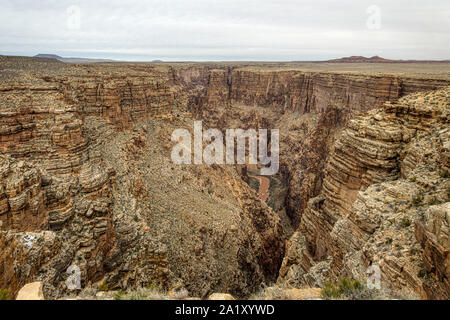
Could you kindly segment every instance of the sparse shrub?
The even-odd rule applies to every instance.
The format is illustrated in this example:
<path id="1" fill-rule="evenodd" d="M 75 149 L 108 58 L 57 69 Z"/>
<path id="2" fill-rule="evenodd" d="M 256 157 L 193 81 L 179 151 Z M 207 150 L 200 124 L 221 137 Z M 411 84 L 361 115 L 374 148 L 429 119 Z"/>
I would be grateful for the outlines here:
<path id="1" fill-rule="evenodd" d="M 186 290 L 183 290 L 182 293 L 178 292 L 169 296 L 167 292 L 164 291 L 155 285 L 151 285 L 144 288 L 138 288 L 134 290 L 126 291 L 121 290 L 117 291 L 114 295 L 114 300 L 159 300 L 178 299 L 184 299 L 188 297 L 188 294 Z"/>
<path id="2" fill-rule="evenodd" d="M 0 292 L 0 300 L 9 300 L 11 299 L 9 293 L 7 289 L 1 289 Z"/>
<path id="3" fill-rule="evenodd" d="M 440 177 L 443 178 L 447 179 L 450 178 L 450 172 L 447 170 L 443 171 L 440 172 Z"/>
<path id="4" fill-rule="evenodd" d="M 87 299 L 91 299 L 92 297 L 96 295 L 97 291 L 98 290 L 93 287 L 86 287 L 79 292 L 78 296 L 81 298 Z"/>
<path id="5" fill-rule="evenodd" d="M 357 280 L 352 280 L 348 278 L 342 278 L 339 282 L 338 287 L 339 291 L 343 294 L 347 296 L 349 296 L 353 290 L 359 290 L 362 288 L 362 284 Z"/>
<path id="6" fill-rule="evenodd" d="M 251 300 L 256 300 L 258 299 L 263 300 L 269 297 L 271 301 L 272 300 L 283 300 L 287 299 L 285 295 L 284 289 L 278 283 L 277 285 L 270 287 L 265 288 L 251 296 Z"/>
<path id="7" fill-rule="evenodd" d="M 98 288 L 98 291 L 108 291 L 108 287 L 106 283 L 107 282 L 103 282 Z"/>
<path id="8" fill-rule="evenodd" d="M 436 198 L 433 198 L 427 203 L 431 206 L 437 204 L 437 202 Z"/>
<path id="9" fill-rule="evenodd" d="M 152 290 L 156 291 L 160 289 L 157 285 L 152 283 L 152 284 L 149 285 L 144 288 L 147 290 Z"/>
<path id="10" fill-rule="evenodd" d="M 428 279 L 432 276 L 431 275 L 425 268 L 421 268 L 423 269 L 420 269 L 418 273 L 418 277 L 426 279 Z"/>
<path id="11" fill-rule="evenodd" d="M 338 287 L 335 286 L 331 281 L 327 281 L 323 287 L 321 291 L 321 294 L 324 299 L 336 299 L 341 297 Z"/>
<path id="12" fill-rule="evenodd" d="M 410 226 L 411 224 L 411 222 L 409 218 L 403 217 L 399 224 L 399 226 L 402 228 L 406 228 Z"/>
<path id="13" fill-rule="evenodd" d="M 326 282 L 321 292 L 323 298 L 328 299 L 336 299 L 343 298 L 358 299 L 358 297 L 361 297 L 361 293 L 364 289 L 363 285 L 360 281 L 347 278 L 343 278 L 339 281 L 338 285 L 334 285 L 331 281 Z"/>
<path id="14" fill-rule="evenodd" d="M 419 207 L 422 203 L 423 199 L 423 195 L 419 194 L 418 196 L 414 197 L 412 202 L 415 207 Z"/>
<path id="15" fill-rule="evenodd" d="M 387 237 L 386 244 L 392 244 L 393 240 L 390 236 L 388 239 Z"/>
<path id="16" fill-rule="evenodd" d="M 166 300 L 169 298 L 167 294 L 162 292 L 158 290 L 139 288 L 137 290 L 130 292 L 127 293 L 121 296 L 122 300 Z"/>

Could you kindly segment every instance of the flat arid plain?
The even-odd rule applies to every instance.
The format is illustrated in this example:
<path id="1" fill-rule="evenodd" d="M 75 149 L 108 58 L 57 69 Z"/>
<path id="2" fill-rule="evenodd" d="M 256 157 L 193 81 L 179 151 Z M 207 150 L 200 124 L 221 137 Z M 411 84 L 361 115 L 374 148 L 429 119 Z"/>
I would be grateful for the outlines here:
<path id="1" fill-rule="evenodd" d="M 314 62 L 108 63 L 68 64 L 53 59 L 0 56 L 0 283 L 1 297 L 51 299 L 428 299 L 450 299 L 449 221 L 450 205 L 450 63 L 364 63 Z M 195 120 L 202 121 L 203 128 L 279 129 L 279 173 L 260 177 L 258 166 L 243 164 L 173 164 L 171 132 L 182 127 L 192 132 Z"/>

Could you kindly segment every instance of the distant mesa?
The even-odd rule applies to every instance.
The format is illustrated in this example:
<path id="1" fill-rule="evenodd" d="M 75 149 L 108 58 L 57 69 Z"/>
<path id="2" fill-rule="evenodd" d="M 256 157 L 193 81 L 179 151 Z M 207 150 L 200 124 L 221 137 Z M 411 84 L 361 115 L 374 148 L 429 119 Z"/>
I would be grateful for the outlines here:
<path id="1" fill-rule="evenodd" d="M 62 62 L 69 63 L 90 63 L 111 62 L 116 62 L 118 61 L 107 59 L 100 59 L 82 58 L 72 57 L 68 58 L 62 57 L 58 55 L 52 54 L 38 54 L 33 57 L 38 58 L 55 59 Z"/>
<path id="2" fill-rule="evenodd" d="M 450 60 L 400 60 L 386 59 L 379 56 L 366 57 L 362 56 L 350 56 L 336 59 L 327 60 L 323 61 L 291 61 L 294 62 L 323 63 L 450 63 Z M 62 57 L 58 55 L 54 54 L 38 54 L 33 57 L 37 58 L 54 59 L 62 62 L 69 63 L 94 63 L 117 62 L 122 62 L 118 60 L 102 59 L 83 58 L 75 57 Z M 142 61 L 142 62 L 159 63 L 164 63 L 164 60 L 157 59 L 153 60 Z"/>
<path id="3" fill-rule="evenodd" d="M 47 58 L 60 60 L 65 59 L 60 56 L 53 54 L 37 54 L 39 55 L 35 55 L 34 57 L 39 58 Z"/>
<path id="4" fill-rule="evenodd" d="M 360 56 L 352 56 L 348 57 L 343 57 L 343 58 L 328 60 L 324 62 L 333 63 L 438 63 L 442 62 L 446 63 L 450 62 L 450 60 L 396 60 L 386 59 L 379 56 L 368 57 Z"/>
<path id="5" fill-rule="evenodd" d="M 69 63 L 90 63 L 119 62 L 121 62 L 117 60 L 105 59 L 95 59 L 87 58 L 71 57 L 67 58 L 54 54 L 38 54 L 33 57 L 36 58 L 55 59 L 62 62 Z M 152 63 L 164 63 L 164 61 L 159 59 L 154 60 L 150 61 Z"/>
<path id="6" fill-rule="evenodd" d="M 337 59 L 328 60 L 327 62 L 342 63 L 387 63 L 394 62 L 394 60 L 391 60 L 383 58 L 378 56 L 374 56 L 369 58 L 362 56 L 351 56 L 349 57 L 345 57 Z"/>

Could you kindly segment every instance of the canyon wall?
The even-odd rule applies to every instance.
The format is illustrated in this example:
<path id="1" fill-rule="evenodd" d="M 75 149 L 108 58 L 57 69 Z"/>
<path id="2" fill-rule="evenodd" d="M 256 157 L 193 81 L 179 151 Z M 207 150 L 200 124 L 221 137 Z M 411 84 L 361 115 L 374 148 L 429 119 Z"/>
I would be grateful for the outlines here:
<path id="1" fill-rule="evenodd" d="M 430 90 L 448 85 L 450 81 L 446 80 L 389 75 L 370 75 L 347 73 L 308 72 L 295 70 L 289 71 L 282 70 L 274 71 L 266 71 L 229 67 L 225 69 L 212 69 L 208 73 L 202 72 L 202 77 L 208 76 L 201 82 L 205 87 L 204 97 L 201 104 L 193 105 L 194 111 L 201 112 L 205 108 L 233 104 L 242 104 L 248 106 L 257 106 L 272 109 L 280 114 L 288 112 L 298 112 L 302 114 L 310 112 L 319 113 L 323 112 L 331 105 L 343 107 L 350 115 L 366 111 L 380 106 L 387 101 L 395 101 L 400 97 L 414 92 Z"/>
<path id="2" fill-rule="evenodd" d="M 340 128 L 356 115 L 381 106 L 387 101 L 395 101 L 405 95 L 413 92 L 430 90 L 449 85 L 449 81 L 445 80 L 389 75 L 368 75 L 349 73 L 306 72 L 294 70 L 265 71 L 253 69 L 227 67 L 223 69 L 212 69 L 204 81 L 204 89 L 200 92 L 200 96 L 192 100 L 188 107 L 196 117 L 203 120 L 206 126 L 224 128 L 259 128 L 280 129 L 280 167 L 288 188 L 286 203 L 286 209 L 294 224 L 298 225 L 303 211 L 309 199 L 318 194 L 322 181 L 324 164 L 335 139 L 340 132 Z"/>
<path id="3" fill-rule="evenodd" d="M 326 280 L 337 280 L 344 276 L 363 280 L 367 278 L 366 269 L 373 264 L 381 266 L 383 284 L 393 292 L 403 291 L 403 295 L 445 300 L 449 296 L 448 273 L 448 178 L 438 178 L 448 170 L 448 89 L 427 94 L 412 94 L 448 86 L 449 81 L 391 76 L 376 76 L 278 71 L 233 70 L 229 69 L 211 71 L 201 100 L 191 106 L 193 113 L 213 127 L 225 128 L 232 127 L 280 128 L 281 138 L 280 158 L 282 174 L 288 187 L 288 193 L 285 203 L 293 224 L 300 226 L 291 239 L 279 276 L 279 283 L 290 287 L 309 286 L 322 286 Z M 357 120 L 350 120 L 365 111 L 370 115 Z M 397 181 L 391 185 L 385 181 Z"/>
<path id="4" fill-rule="evenodd" d="M 79 269 L 82 289 L 104 284 L 110 289 L 129 289 L 143 287 L 178 290 L 185 289 L 192 295 L 204 297 L 215 291 L 226 291 L 239 296 L 246 296 L 258 289 L 262 283 L 274 281 L 284 253 L 285 237 L 277 216 L 241 178 L 241 174 L 232 167 L 210 167 L 176 166 L 171 161 L 171 132 L 178 127 L 192 127 L 192 119 L 179 108 L 187 103 L 192 92 L 197 91 L 195 78 L 186 70 L 186 84 L 169 68 L 158 69 L 144 65 L 66 65 L 48 60 L 1 57 L 0 118 L 0 288 L 7 288 L 13 297 L 25 283 L 42 280 L 47 299 L 75 293 L 67 288 L 68 268 L 74 266 Z"/>
<path id="5" fill-rule="evenodd" d="M 381 213 L 389 203 L 371 203 L 361 191 L 379 192 L 377 183 L 408 178 L 416 163 L 427 161 L 420 146 L 429 140 L 418 140 L 418 148 L 409 142 L 421 132 L 433 132 L 431 159 L 444 170 L 449 157 L 443 151 L 445 138 L 434 122 L 447 123 L 441 111 L 416 111 L 406 103 L 385 107 L 386 121 L 377 119 L 351 122 L 348 130 L 341 132 L 349 119 L 413 92 L 429 90 L 448 85 L 450 81 L 399 76 L 253 69 L 245 66 L 193 64 L 189 65 L 110 64 L 90 65 L 67 65 L 50 60 L 0 57 L 0 234 L 0 287 L 9 289 L 13 295 L 27 282 L 42 280 L 46 297 L 53 298 L 70 293 L 65 284 L 68 266 L 80 267 L 82 288 L 106 284 L 111 290 L 150 286 L 176 290 L 184 288 L 192 295 L 204 297 L 217 290 L 244 297 L 277 280 L 279 270 L 279 282 L 300 285 L 321 284 L 320 276 L 335 279 L 344 274 L 359 276 L 362 267 L 378 259 L 379 251 L 370 240 L 393 237 L 392 245 L 404 246 L 405 241 L 417 238 L 412 246 L 406 247 L 423 266 L 402 267 L 403 259 L 384 256 L 382 267 L 386 279 L 401 279 L 400 283 L 425 297 L 444 295 L 448 284 L 448 271 L 439 264 L 448 260 L 445 206 L 442 202 L 442 180 L 432 195 L 436 199 L 434 207 L 424 208 L 423 220 L 414 220 L 398 234 L 400 238 L 377 232 Z M 286 208 L 293 224 L 301 226 L 289 242 L 289 249 L 285 255 L 286 234 L 279 217 L 246 183 L 245 170 L 228 166 L 175 166 L 170 159 L 172 131 L 177 128 L 192 128 L 192 116 L 204 120 L 204 127 L 233 128 L 280 128 L 280 174 L 287 187 Z M 409 191 L 399 197 L 401 211 L 416 195 L 411 185 L 405 185 Z M 382 185 L 383 199 L 397 193 L 396 188 Z M 417 176 L 416 190 L 431 184 Z M 392 230 L 402 217 L 393 216 Z M 424 280 L 418 280 L 417 273 L 424 274 Z M 383 123 L 381 128 L 369 123 Z"/>
<path id="6" fill-rule="evenodd" d="M 415 293 L 422 298 L 448 299 L 450 294 L 449 277 L 449 259 L 448 224 L 450 182 L 448 178 L 449 166 L 449 136 L 450 92 L 448 88 L 424 94 L 412 94 L 394 103 L 387 103 L 383 106 L 351 121 L 336 143 L 325 168 L 323 184 L 318 196 L 309 200 L 298 230 L 292 238 L 281 270 L 279 281 L 299 285 L 321 286 L 328 278 L 335 281 L 344 276 L 360 279 L 366 279 L 366 269 L 373 264 L 381 268 L 381 280 L 389 289 Z"/>

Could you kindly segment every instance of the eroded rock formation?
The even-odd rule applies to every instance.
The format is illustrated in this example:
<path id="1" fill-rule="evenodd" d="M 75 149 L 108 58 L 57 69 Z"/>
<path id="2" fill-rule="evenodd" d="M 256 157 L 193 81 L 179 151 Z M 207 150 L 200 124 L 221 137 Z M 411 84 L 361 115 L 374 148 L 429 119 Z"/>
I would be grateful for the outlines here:
<path id="1" fill-rule="evenodd" d="M 0 287 L 9 289 L 14 296 L 25 283 L 43 281 L 45 297 L 54 298 L 70 293 L 66 284 L 68 266 L 80 267 L 82 288 L 105 283 L 109 289 L 131 289 L 148 286 L 185 288 L 193 296 L 205 297 L 214 292 L 228 292 L 240 298 L 276 281 L 293 285 L 322 285 L 322 280 L 335 279 L 345 274 L 358 278 L 370 263 L 380 263 L 385 280 L 391 287 L 405 287 L 425 297 L 448 297 L 448 179 L 441 173 L 448 169 L 448 91 L 440 91 L 434 96 L 417 95 L 384 106 L 382 111 L 369 111 L 410 93 L 438 88 L 449 84 L 448 80 L 438 78 L 290 70 L 264 70 L 250 66 L 191 64 L 126 64 L 68 65 L 50 60 L 0 57 Z M 193 118 L 202 119 L 205 127 L 232 128 L 281 128 L 280 178 L 287 186 L 285 208 L 294 226 L 300 226 L 291 238 L 285 256 L 286 228 L 280 222 L 281 212 L 274 212 L 247 184 L 246 168 L 229 166 L 177 166 L 170 161 L 171 133 L 175 128 L 192 128 Z M 368 115 L 350 122 L 347 130 L 341 131 L 349 120 L 368 110 Z"/>
<path id="2" fill-rule="evenodd" d="M 111 289 L 157 286 L 162 288 L 185 287 L 192 295 L 205 296 L 215 291 L 226 291 L 243 297 L 258 289 L 261 283 L 274 281 L 283 256 L 285 237 L 276 215 L 241 178 L 234 167 L 208 167 L 176 166 L 170 161 L 171 133 L 177 127 L 192 127 L 192 119 L 176 108 L 188 101 L 190 92 L 196 92 L 195 81 L 189 67 L 185 73 L 187 84 L 180 80 L 181 70 L 173 80 L 173 70 L 142 67 L 138 65 L 116 67 L 100 66 L 70 66 L 45 60 L 41 61 L 18 58 L 3 58 L 0 121 L 1 125 L 0 236 L 0 284 L 14 295 L 25 283 L 42 280 L 46 297 L 53 298 L 70 293 L 65 282 L 70 275 L 65 272 L 72 264 L 80 268 L 82 288 L 103 282 Z"/>
<path id="3" fill-rule="evenodd" d="M 448 283 L 448 255 L 449 247 L 448 238 L 449 164 L 448 159 L 450 92 L 449 88 L 424 94 L 413 94 L 401 99 L 396 103 L 387 103 L 383 106 L 351 121 L 336 143 L 325 169 L 323 184 L 319 196 L 309 200 L 298 230 L 291 240 L 280 273 L 280 281 L 294 284 L 321 285 L 325 279 L 338 279 L 343 276 L 364 279 L 366 270 L 372 264 L 378 264 L 382 273 L 382 280 L 389 288 L 414 292 L 424 298 L 448 299 L 450 291 Z"/>
<path id="4" fill-rule="evenodd" d="M 308 199 L 318 194 L 322 181 L 323 166 L 334 141 L 347 121 L 356 115 L 381 106 L 387 101 L 395 101 L 402 96 L 418 91 L 433 89 L 448 85 L 448 80 L 388 75 L 371 75 L 342 73 L 308 72 L 293 70 L 283 70 L 269 71 L 254 67 L 242 68 L 228 68 L 211 70 L 199 97 L 192 100 L 189 108 L 197 118 L 202 119 L 207 126 L 223 128 L 281 128 L 280 149 L 280 164 L 284 179 L 288 187 L 288 193 L 286 201 L 286 209 L 294 224 L 298 224 Z"/>

